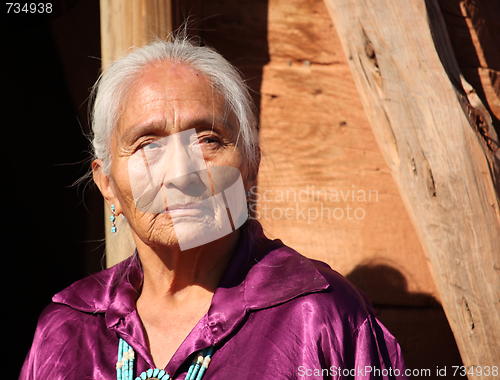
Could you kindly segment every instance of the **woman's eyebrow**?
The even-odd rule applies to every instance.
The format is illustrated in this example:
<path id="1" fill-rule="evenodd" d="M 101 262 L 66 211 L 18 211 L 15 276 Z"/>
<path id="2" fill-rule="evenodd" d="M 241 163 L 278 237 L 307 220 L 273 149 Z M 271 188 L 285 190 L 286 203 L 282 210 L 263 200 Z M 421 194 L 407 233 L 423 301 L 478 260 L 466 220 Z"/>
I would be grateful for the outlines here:
<path id="1" fill-rule="evenodd" d="M 134 141 L 140 137 L 145 135 L 152 134 L 156 134 L 160 131 L 165 131 L 165 121 L 154 121 L 152 122 L 140 123 L 131 127 L 121 136 L 120 141 L 125 142 Z"/>
<path id="2" fill-rule="evenodd" d="M 208 117 L 200 118 L 192 120 L 186 123 L 183 129 L 189 129 L 199 127 L 203 127 L 222 126 L 229 129 L 232 132 L 236 131 L 234 127 L 227 118 L 215 117 L 210 116 Z"/>
<path id="3" fill-rule="evenodd" d="M 140 123 L 131 127 L 121 136 L 120 141 L 125 142 L 134 141 L 142 136 L 150 134 L 163 134 L 167 131 L 169 122 L 161 121 L 156 121 Z M 180 131 L 198 128 L 202 127 L 210 130 L 213 127 L 221 127 L 227 128 L 229 132 L 233 133 L 237 131 L 227 118 L 207 116 L 205 117 L 189 120 L 181 126 Z"/>

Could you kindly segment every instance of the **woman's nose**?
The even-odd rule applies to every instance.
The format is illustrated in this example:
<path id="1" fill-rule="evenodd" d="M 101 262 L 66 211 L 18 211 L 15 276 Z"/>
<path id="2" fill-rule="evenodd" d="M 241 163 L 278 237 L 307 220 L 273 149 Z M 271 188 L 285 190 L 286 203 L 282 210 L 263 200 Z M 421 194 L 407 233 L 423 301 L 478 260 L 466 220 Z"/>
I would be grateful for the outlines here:
<path id="1" fill-rule="evenodd" d="M 170 145 L 167 148 L 163 163 L 166 171 L 163 183 L 168 188 L 176 188 L 179 190 L 183 190 L 190 186 L 196 186 L 201 182 L 199 174 L 200 170 L 206 169 L 206 165 L 201 150 L 199 152 L 178 136 L 172 136 L 172 140 Z"/>
<path id="2" fill-rule="evenodd" d="M 168 188 L 175 188 L 182 191 L 190 186 L 197 186 L 200 182 L 200 178 L 197 172 L 195 171 L 190 173 L 166 180 L 163 184 Z"/>

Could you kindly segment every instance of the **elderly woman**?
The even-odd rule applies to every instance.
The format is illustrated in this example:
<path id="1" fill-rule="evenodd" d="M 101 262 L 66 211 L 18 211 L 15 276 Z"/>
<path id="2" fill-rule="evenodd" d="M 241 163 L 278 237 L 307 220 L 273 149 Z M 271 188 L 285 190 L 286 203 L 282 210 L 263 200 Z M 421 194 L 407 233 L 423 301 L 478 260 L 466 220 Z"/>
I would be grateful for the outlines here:
<path id="1" fill-rule="evenodd" d="M 249 190 L 256 182 L 260 153 L 257 142 L 257 119 L 247 90 L 237 71 L 214 50 L 194 45 L 183 37 L 171 42 L 157 42 L 137 50 L 112 64 L 98 82 L 93 115 L 94 148 L 93 177 L 112 213 L 113 233 L 116 229 L 116 218 L 124 216 L 130 225 L 137 249 L 132 257 L 113 267 L 76 283 L 56 295 L 40 317 L 32 348 L 22 370 L 20 379 L 197 379 L 404 378 L 405 368 L 400 349 L 394 338 L 375 318 L 369 301 L 350 283 L 323 263 L 307 259 L 278 241 L 268 241 L 256 220 L 248 220 L 247 205 Z"/>

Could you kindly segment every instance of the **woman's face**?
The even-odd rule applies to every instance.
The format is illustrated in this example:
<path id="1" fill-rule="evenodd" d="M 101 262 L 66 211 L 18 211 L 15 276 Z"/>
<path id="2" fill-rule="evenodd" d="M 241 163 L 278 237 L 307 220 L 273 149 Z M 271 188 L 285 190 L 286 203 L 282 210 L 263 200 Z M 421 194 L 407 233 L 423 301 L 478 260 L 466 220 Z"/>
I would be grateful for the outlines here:
<path id="1" fill-rule="evenodd" d="M 109 205 L 114 203 L 117 214 L 123 213 L 129 222 L 136 236 L 147 245 L 180 245 L 182 250 L 201 245 L 227 235 L 241 224 L 235 219 L 246 220 L 245 192 L 250 185 L 248 178 L 248 164 L 238 139 L 237 123 L 234 115 L 227 113 L 224 100 L 201 74 L 181 64 L 161 63 L 148 68 L 126 101 L 111 143 L 111 165 L 108 186 L 98 184 Z M 230 208 L 231 221 L 225 208 Z"/>

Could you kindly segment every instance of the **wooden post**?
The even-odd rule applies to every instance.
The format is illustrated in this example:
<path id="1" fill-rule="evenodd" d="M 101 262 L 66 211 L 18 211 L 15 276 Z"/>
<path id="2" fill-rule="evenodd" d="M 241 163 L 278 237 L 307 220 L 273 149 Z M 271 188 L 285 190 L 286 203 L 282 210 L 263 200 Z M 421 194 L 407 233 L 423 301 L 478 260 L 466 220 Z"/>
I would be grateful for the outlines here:
<path id="1" fill-rule="evenodd" d="M 442 303 L 467 370 L 472 366 L 482 366 L 483 375 L 468 377 L 490 379 L 484 371 L 485 367 L 500 366 L 500 222 L 498 193 L 495 188 L 498 184 L 500 170 L 496 155 L 496 136 L 488 114 L 477 97 L 469 99 L 467 95 L 473 93 L 459 71 L 436 0 L 325 0 L 340 38 L 365 109 L 378 143 L 389 166 L 424 247 Z"/>
<path id="2" fill-rule="evenodd" d="M 172 19 L 171 0 L 135 0 L 131 1 L 115 0 L 100 0 L 101 24 L 102 64 L 103 70 L 112 61 L 119 58 L 124 54 L 136 47 L 142 46 L 157 38 L 166 38 L 172 31 Z M 106 234 L 106 263 L 109 267 L 123 260 L 133 252 L 133 241 L 129 228 L 123 224 L 118 224 L 119 230 L 115 237 L 111 235 L 110 228 L 110 211 L 105 206 Z"/>

